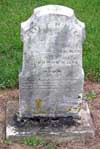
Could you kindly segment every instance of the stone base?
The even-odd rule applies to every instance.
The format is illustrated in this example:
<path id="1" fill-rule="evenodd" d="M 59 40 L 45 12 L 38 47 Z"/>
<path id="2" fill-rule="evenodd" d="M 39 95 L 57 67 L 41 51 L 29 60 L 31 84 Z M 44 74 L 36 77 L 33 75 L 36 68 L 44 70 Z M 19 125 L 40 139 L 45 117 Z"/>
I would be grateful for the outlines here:
<path id="1" fill-rule="evenodd" d="M 30 123 L 30 122 L 25 125 L 26 126 L 19 127 L 15 124 L 14 117 L 14 116 L 18 111 L 18 101 L 10 101 L 7 103 L 6 118 L 6 137 L 7 139 L 18 140 L 22 139 L 24 137 L 29 137 L 33 136 L 42 137 L 48 139 L 49 139 L 54 142 L 65 142 L 67 140 L 74 139 L 78 139 L 82 140 L 85 139 L 85 140 L 95 136 L 95 134 L 91 118 L 89 110 L 88 105 L 84 100 L 83 102 L 83 106 L 81 108 L 79 113 L 81 118 L 80 120 L 75 120 L 76 124 L 69 127 L 70 126 L 66 125 L 67 124 L 57 127 L 50 127 L 50 124 L 49 126 L 41 127 L 37 125 L 28 124 Z"/>

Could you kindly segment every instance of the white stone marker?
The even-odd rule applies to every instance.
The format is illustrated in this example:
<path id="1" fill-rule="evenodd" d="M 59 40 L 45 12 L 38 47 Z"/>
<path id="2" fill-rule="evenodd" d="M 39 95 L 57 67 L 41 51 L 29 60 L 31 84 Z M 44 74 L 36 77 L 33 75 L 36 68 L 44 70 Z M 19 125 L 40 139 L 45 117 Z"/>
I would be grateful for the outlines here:
<path id="1" fill-rule="evenodd" d="M 67 7 L 55 5 L 49 5 L 41 7 L 35 9 L 33 15 L 26 21 L 21 24 L 21 34 L 24 48 L 23 49 L 23 61 L 22 70 L 19 76 L 19 88 L 20 92 L 19 107 L 19 112 L 21 117 L 45 116 L 64 116 L 73 115 L 73 114 L 77 115 L 79 111 L 80 105 L 82 101 L 83 86 L 84 80 L 84 74 L 82 66 L 82 44 L 84 39 L 85 33 L 84 34 L 85 27 L 84 23 L 79 21 L 75 16 L 73 10 Z"/>

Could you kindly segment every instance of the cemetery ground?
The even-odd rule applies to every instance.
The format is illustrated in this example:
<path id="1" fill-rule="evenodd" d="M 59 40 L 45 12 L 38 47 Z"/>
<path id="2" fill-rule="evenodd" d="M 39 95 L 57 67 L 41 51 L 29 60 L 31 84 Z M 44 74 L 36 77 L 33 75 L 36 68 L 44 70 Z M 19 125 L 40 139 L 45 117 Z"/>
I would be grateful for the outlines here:
<path id="1" fill-rule="evenodd" d="M 100 149 L 100 84 L 96 83 L 93 83 L 89 81 L 85 81 L 84 90 L 85 90 L 84 95 L 87 97 L 91 114 L 92 117 L 95 130 L 95 138 L 93 139 L 88 138 L 88 140 L 78 140 L 70 141 L 63 143 L 53 143 L 49 140 L 45 141 L 45 138 L 41 138 L 38 142 L 34 137 L 27 140 L 22 141 L 22 143 L 15 142 L 15 143 L 10 140 L 5 140 L 5 112 L 6 104 L 8 100 L 18 100 L 19 89 L 12 89 L 14 90 L 8 89 L 4 90 L 0 90 L 0 149 L 34 149 L 32 148 L 41 149 Z"/>
<path id="2" fill-rule="evenodd" d="M 100 83 L 95 83 L 88 81 L 85 82 L 85 93 L 87 93 L 87 96 L 92 117 L 95 129 L 96 135 L 95 139 L 90 139 L 86 141 L 85 140 L 79 141 L 71 141 L 64 143 L 59 144 L 55 144 L 49 141 L 46 142 L 41 140 L 37 142 L 38 141 L 34 140 L 22 142 L 25 144 L 20 144 L 11 142 L 11 140 L 4 140 L 5 136 L 5 112 L 6 104 L 8 100 L 18 100 L 18 92 L 19 94 L 18 87 L 18 76 L 21 65 L 22 59 L 22 44 L 20 40 L 20 23 L 26 20 L 31 15 L 34 8 L 43 5 L 51 4 L 64 5 L 73 8 L 78 18 L 86 24 L 86 39 L 84 43 L 83 54 L 83 62 L 85 74 L 86 79 L 93 81 L 100 82 L 100 26 L 100 19 L 99 15 L 100 7 L 100 0 L 73 0 L 75 1 L 67 0 L 42 0 L 44 1 L 38 0 L 29 0 L 31 1 L 23 0 L 12 0 L 14 1 L 9 0 L 5 1 L 6 0 L 0 0 L 0 21 L 1 19 L 0 26 L 0 81 L 0 89 L 1 87 L 0 94 L 0 149 L 28 149 L 35 148 L 42 149 L 40 148 L 47 149 L 57 149 L 55 148 L 62 149 L 100 149 Z M 28 146 L 30 141 L 34 146 Z"/>

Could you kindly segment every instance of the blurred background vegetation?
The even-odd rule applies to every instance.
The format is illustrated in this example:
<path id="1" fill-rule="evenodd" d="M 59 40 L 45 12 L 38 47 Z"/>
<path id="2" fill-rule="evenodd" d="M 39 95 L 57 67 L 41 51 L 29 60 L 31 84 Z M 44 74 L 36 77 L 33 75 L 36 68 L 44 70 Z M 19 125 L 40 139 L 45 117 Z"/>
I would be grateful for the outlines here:
<path id="1" fill-rule="evenodd" d="M 34 8 L 44 5 L 50 4 L 54 4 L 67 6 L 73 8 L 77 17 L 78 18 L 86 24 L 86 39 L 83 46 L 83 63 L 85 74 L 85 79 L 88 79 L 92 81 L 96 81 L 99 82 L 100 80 L 100 0 L 0 0 L 0 88 L 13 88 L 18 87 L 18 75 L 21 68 L 22 58 L 22 43 L 20 37 L 20 23 L 28 19 L 32 14 Z"/>

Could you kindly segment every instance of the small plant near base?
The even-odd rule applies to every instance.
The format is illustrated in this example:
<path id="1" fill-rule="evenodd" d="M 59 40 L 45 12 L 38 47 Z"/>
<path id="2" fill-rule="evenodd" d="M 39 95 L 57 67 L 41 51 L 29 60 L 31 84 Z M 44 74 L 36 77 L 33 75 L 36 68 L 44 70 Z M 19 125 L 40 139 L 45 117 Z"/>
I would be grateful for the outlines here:
<path id="1" fill-rule="evenodd" d="M 32 137 L 28 137 L 23 139 L 22 142 L 23 144 L 32 146 L 43 145 L 46 143 L 44 139 L 35 137 L 34 136 Z"/>
<path id="2" fill-rule="evenodd" d="M 4 139 L 4 143 L 8 145 L 12 144 L 12 141 L 10 139 L 6 139 L 5 141 Z"/>
<path id="3" fill-rule="evenodd" d="M 93 90 L 89 91 L 86 93 L 86 99 L 89 101 L 93 101 L 94 99 L 95 97 L 96 99 L 96 92 Z"/>

